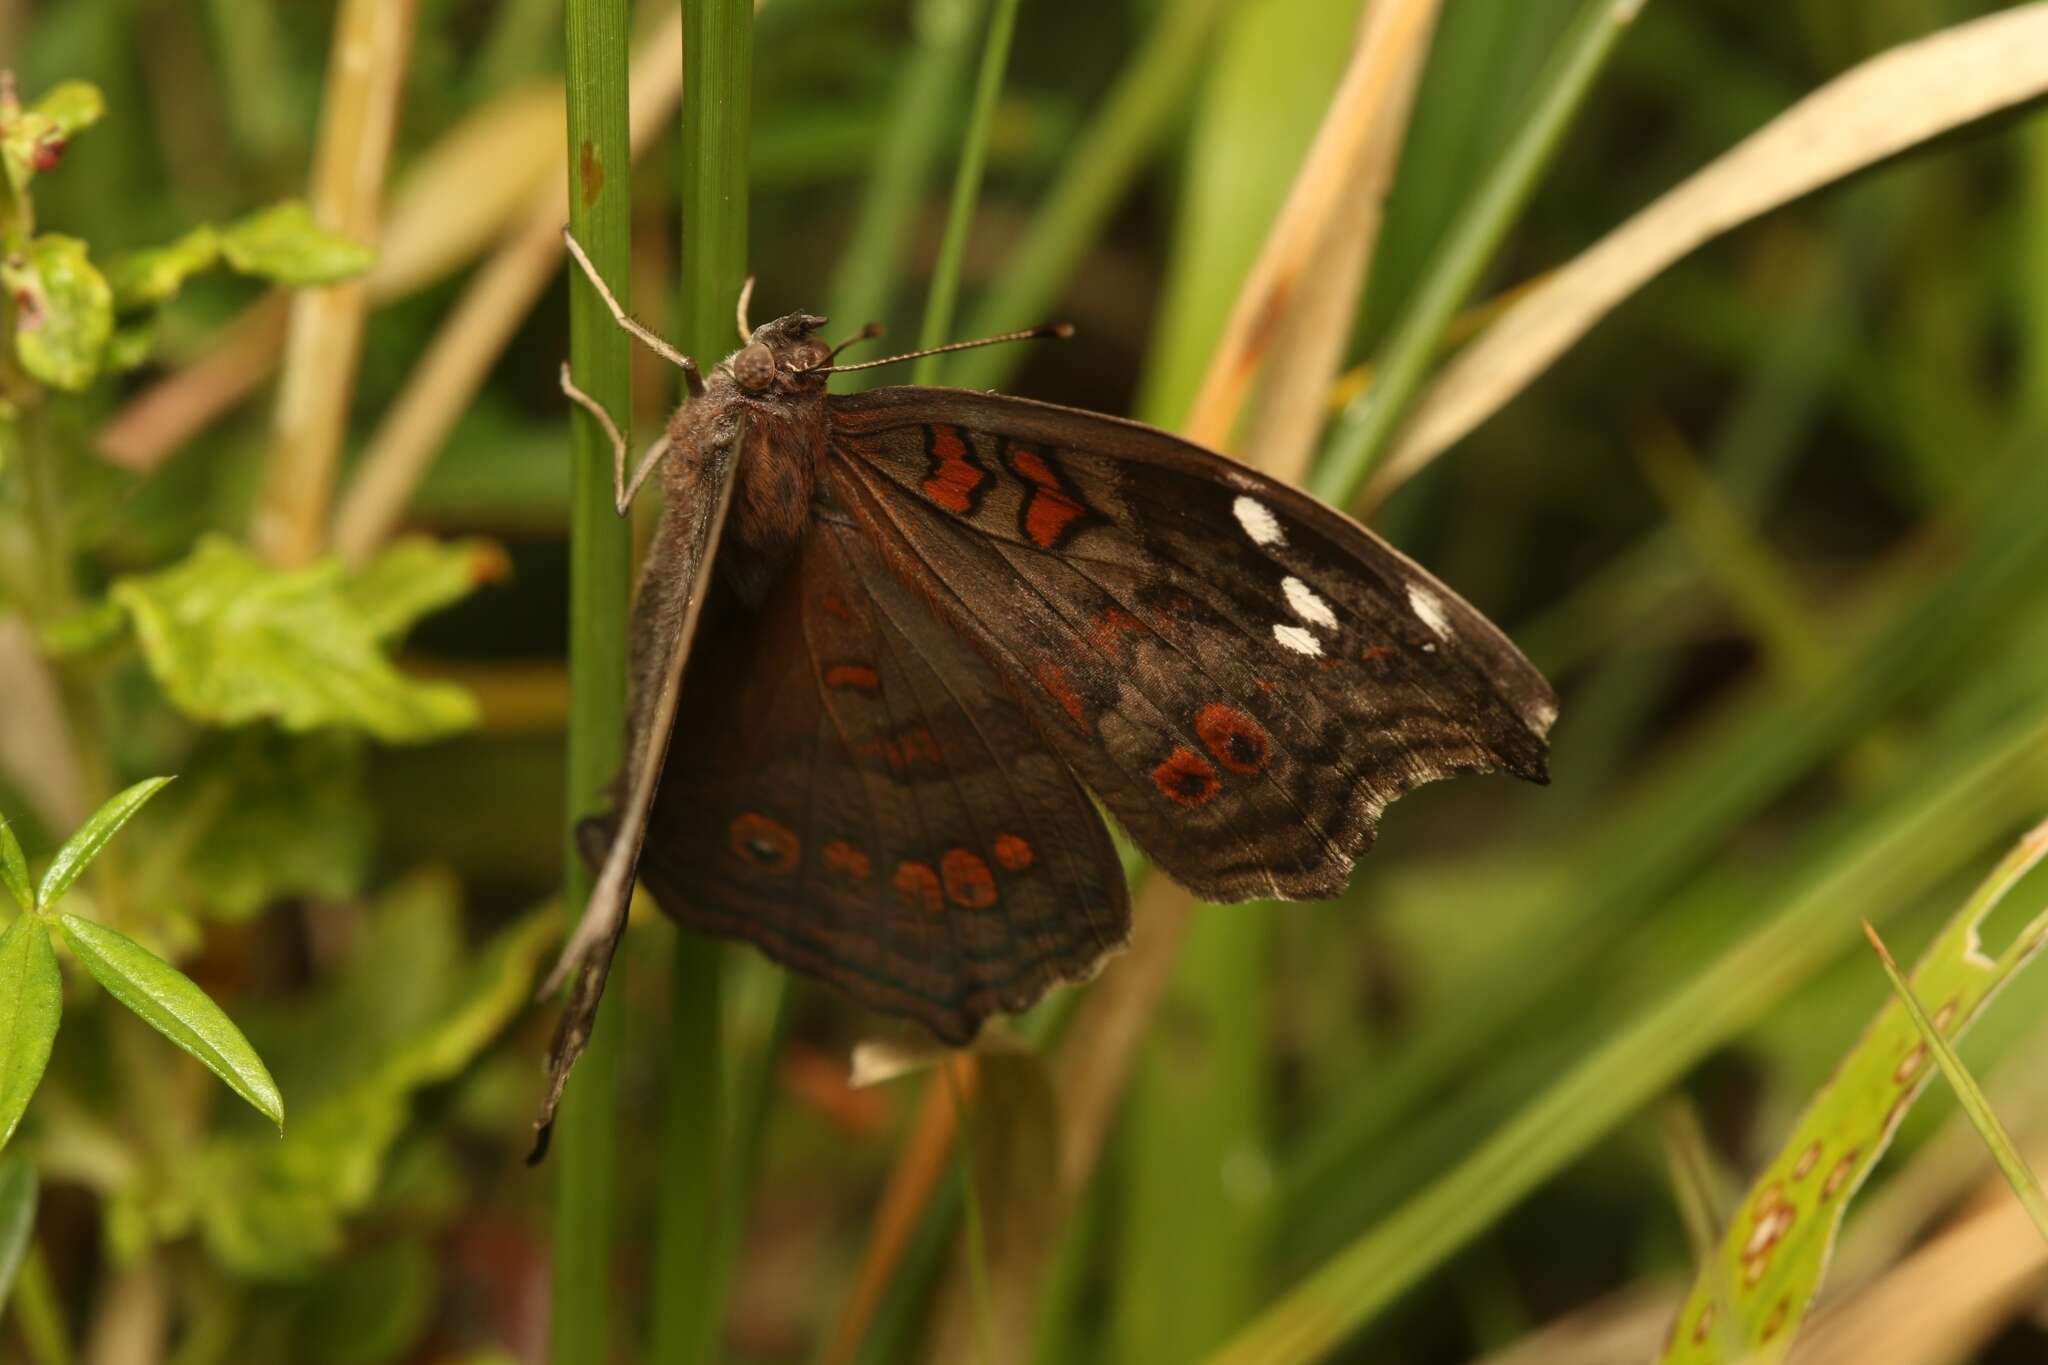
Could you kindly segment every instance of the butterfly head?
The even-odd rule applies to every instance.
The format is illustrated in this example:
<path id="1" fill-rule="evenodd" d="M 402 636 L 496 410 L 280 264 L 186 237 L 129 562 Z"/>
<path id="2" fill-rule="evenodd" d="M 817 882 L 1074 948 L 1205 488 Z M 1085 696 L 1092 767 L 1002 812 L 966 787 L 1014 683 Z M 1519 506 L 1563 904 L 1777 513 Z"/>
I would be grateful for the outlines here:
<path id="1" fill-rule="evenodd" d="M 725 362 L 738 389 L 752 397 L 807 397 L 823 392 L 826 384 L 825 366 L 831 353 L 828 346 L 813 334 L 826 323 L 826 318 L 806 313 L 793 313 L 753 329 L 749 342 Z"/>

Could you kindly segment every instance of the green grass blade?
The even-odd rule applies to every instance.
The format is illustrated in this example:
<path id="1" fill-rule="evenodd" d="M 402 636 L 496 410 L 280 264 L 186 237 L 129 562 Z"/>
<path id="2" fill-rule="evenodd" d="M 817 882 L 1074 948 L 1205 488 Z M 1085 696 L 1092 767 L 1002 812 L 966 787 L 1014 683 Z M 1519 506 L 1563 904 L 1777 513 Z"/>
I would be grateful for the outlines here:
<path id="1" fill-rule="evenodd" d="M 610 445 L 594 419 L 571 404 L 572 476 L 569 595 L 569 663 L 571 688 L 564 811 L 564 902 L 579 909 L 587 902 L 592 878 L 578 851 L 575 824 L 602 807 L 624 751 L 629 526 L 613 509 Z M 601 1365 L 613 1357 L 613 1247 L 617 1233 L 616 1108 L 627 961 L 621 953 L 556 1122 L 549 1361 L 554 1365 Z M 624 0 L 569 0 L 564 15 L 570 227 L 602 276 L 620 299 L 627 299 L 631 180 L 628 144 L 628 6 Z M 630 339 L 616 327 L 593 288 L 571 271 L 569 321 L 571 367 L 576 380 L 630 436 Z"/>
<path id="2" fill-rule="evenodd" d="M 1357 495 L 1433 365 L 1451 321 L 1468 300 L 1559 147 L 1565 131 L 1645 0 L 1589 0 L 1567 35 L 1516 134 L 1460 218 L 1395 327 L 1377 363 L 1375 383 L 1346 411 L 1309 485 L 1321 498 L 1342 505 Z"/>
<path id="3" fill-rule="evenodd" d="M 1982 1137 L 1998 1166 L 2044 1240 L 2048 1242 L 2048 1198 L 1976 1081 L 1943 1032 L 1943 1026 L 1930 1017 L 1901 972 L 1875 928 L 1866 922 L 1864 930 L 1898 997 L 1956 1093 L 1964 1112 Z M 2048 850 L 2048 831 L 2036 831 L 2026 852 L 2035 860 Z M 2029 955 L 2040 946 L 2041 938 L 2037 932 L 2028 948 Z M 1958 1035 L 1969 1020 L 1953 1024 Z"/>
<path id="4" fill-rule="evenodd" d="M 1162 7 L 1143 45 L 1076 144 L 999 274 L 970 314 L 963 336 L 984 336 L 1046 320 L 1078 263 L 1095 241 L 1198 86 L 1199 68 L 1222 17 L 1232 9 L 1227 0 L 1171 0 Z M 1000 388 L 1024 358 L 1025 348 L 1004 345 L 960 354 L 946 372 L 949 382 L 967 388 Z"/>
<path id="5" fill-rule="evenodd" d="M 45 873 L 37 893 L 37 904 L 46 910 L 59 900 L 112 838 L 145 803 L 172 780 L 168 777 L 157 777 L 135 784 L 104 803 L 59 850 Z"/>
<path id="6" fill-rule="evenodd" d="M 1692 977 L 1667 991 L 1502 1125 L 1448 1173 L 1429 1184 L 1285 1294 L 1212 1358 L 1219 1365 L 1277 1365 L 1320 1358 L 1377 1317 L 1391 1302 L 1629 1114 L 1835 955 L 1869 903 L 1934 868 L 1937 875 L 1977 831 L 2010 818 L 2014 787 L 2048 751 L 2048 718 L 2037 709 L 1978 743 L 1935 775 L 1918 775 L 1839 853 L 1755 930 Z"/>
<path id="7" fill-rule="evenodd" d="M 32 913 L 37 907 L 24 854 L 11 826 L 4 816 L 0 816 L 0 881 L 24 914 Z"/>
<path id="8" fill-rule="evenodd" d="M 191 1054 L 281 1130 L 284 1119 L 284 1102 L 271 1074 L 241 1031 L 206 993 L 177 969 L 116 930 L 68 913 L 58 919 L 67 943 L 92 976 L 122 1004 L 179 1047 Z"/>
<path id="9" fill-rule="evenodd" d="M 671 959 L 669 1028 L 663 1051 L 662 1145 L 666 1157 L 655 1196 L 655 1310 L 651 1360 L 669 1365 L 715 1358 L 744 1193 L 739 1186 L 731 1082 L 743 1062 L 726 1057 L 722 1042 L 725 949 L 718 941 L 678 929 Z M 739 344 L 733 309 L 748 272 L 749 156 L 753 76 L 753 10 L 750 0 L 685 0 L 683 101 L 679 192 L 684 226 L 680 267 L 682 333 L 677 341 L 707 368 Z M 766 1066 L 765 1058 L 754 1057 L 745 1066 Z"/>
<path id="10" fill-rule="evenodd" d="M 959 289 L 959 278 L 983 178 L 989 136 L 1014 33 L 1019 0 L 993 0 L 971 110 L 949 206 L 947 222 L 926 303 L 919 344 L 920 350 L 947 342 Z M 915 363 L 913 383 L 935 384 L 944 357 L 926 356 Z"/>
<path id="11" fill-rule="evenodd" d="M 43 1075 L 61 1019 L 62 989 L 58 966 L 44 920 L 25 914 L 16 919 L 0 937 L 0 1148 L 5 1146 L 12 1136 Z"/>
<path id="12" fill-rule="evenodd" d="M 1831 1074 L 1770 1163 L 1759 1173 L 1680 1310 L 1662 1365 L 1710 1365 L 1739 1361 L 1767 1365 L 1789 1353 L 1827 1268 L 1846 1209 L 1929 1079 L 1928 1050 L 1954 1058 L 1948 1040 L 1962 1035 L 1992 998 L 2048 940 L 2048 911 L 2036 917 L 1995 960 L 1979 951 L 1979 928 L 2021 877 L 2048 853 L 2048 827 L 2042 827 L 2006 856 L 1956 913 L 1918 962 L 1909 987 L 1867 920 L 1862 924 L 1897 992 Z M 1978 1107 L 1971 1115 L 1990 1123 L 2020 1173 L 2026 1170 L 1958 1059 L 1955 1063 Z M 2048 1216 L 2035 1185 L 2029 1207 L 2039 1223 Z M 1922 996 L 1941 1000 L 1933 1019 L 1919 1005 Z"/>
<path id="13" fill-rule="evenodd" d="M 37 1209 L 39 1183 L 35 1167 L 23 1157 L 13 1156 L 0 1161 L 0 1310 L 4 1308 L 13 1290 L 17 1276 L 30 1249 Z"/>

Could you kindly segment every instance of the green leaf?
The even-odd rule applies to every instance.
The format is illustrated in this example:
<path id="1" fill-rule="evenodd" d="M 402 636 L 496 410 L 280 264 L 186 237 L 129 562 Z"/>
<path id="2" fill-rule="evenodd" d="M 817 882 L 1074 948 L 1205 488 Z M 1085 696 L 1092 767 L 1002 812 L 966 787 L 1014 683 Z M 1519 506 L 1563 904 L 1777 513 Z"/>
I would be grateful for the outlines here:
<path id="1" fill-rule="evenodd" d="M 45 922 L 33 915 L 21 915 L 0 936 L 0 1147 L 9 1141 L 44 1073 L 61 1017 L 61 979 Z"/>
<path id="2" fill-rule="evenodd" d="M 21 366 L 36 378 L 56 388 L 72 391 L 83 390 L 99 371 L 102 353 L 112 332 L 112 291 L 90 259 L 84 242 L 68 236 L 46 234 L 31 240 L 25 251 L 0 261 L 0 280 L 14 301 L 14 347 Z"/>
<path id="3" fill-rule="evenodd" d="M 375 255 L 369 247 L 316 226 L 304 202 L 292 199 L 254 213 L 219 231 L 219 247 L 228 264 L 239 273 L 260 276 L 288 286 L 299 287 L 331 284 L 362 274 L 374 263 Z"/>
<path id="4" fill-rule="evenodd" d="M 168 777 L 156 777 L 137 783 L 104 803 L 71 837 L 58 852 L 43 877 L 37 896 L 37 905 L 45 910 L 54 906 L 111 839 L 146 802 L 172 780 Z"/>
<path id="5" fill-rule="evenodd" d="M 179 1047 L 191 1054 L 282 1130 L 284 1114 L 282 1096 L 266 1067 L 238 1028 L 200 988 L 178 970 L 119 932 L 71 914 L 59 917 L 68 944 L 94 978 L 120 1002 Z"/>
<path id="6" fill-rule="evenodd" d="M 221 250 L 219 234 L 210 226 L 202 225 L 168 244 L 133 252 L 115 259 L 107 271 L 117 311 L 125 311 L 162 303 L 175 296 L 189 276 L 213 267 L 219 259 Z"/>
<path id="7" fill-rule="evenodd" d="M 155 574 L 118 580 L 110 595 L 133 619 L 147 665 L 179 709 L 198 719 L 229 727 L 269 718 L 292 732 L 344 725 L 389 742 L 414 742 L 436 738 L 476 724 L 479 714 L 470 696 L 454 685 L 416 682 L 400 674 L 378 648 L 376 617 L 368 616 L 351 596 L 339 566 L 330 560 L 288 572 L 269 567 L 232 541 L 208 536 L 183 563 Z"/>
<path id="8" fill-rule="evenodd" d="M 1662 1365 L 1708 1365 L 1721 1361 L 1770 1365 L 1788 1354 L 1824 1276 L 1846 1208 L 1935 1070 L 1929 1050 L 1902 1000 L 1892 997 L 1802 1115 L 1791 1136 L 1750 1188 L 1714 1257 L 1703 1267 L 1677 1319 Z M 1912 974 L 1912 995 L 1935 1006 L 1930 1020 L 1951 1042 L 1962 1035 L 1992 997 L 2048 942 L 2048 910 L 2037 915 L 1995 959 L 1981 951 L 1979 928 L 2015 883 L 2048 854 L 2048 824 L 2037 828 L 1992 872 L 1924 953 Z"/>
<path id="9" fill-rule="evenodd" d="M 464 943 L 458 885 L 443 873 L 410 876 L 378 903 L 363 941 L 333 985 L 313 999 L 299 998 L 269 1024 L 251 1023 L 297 1095 L 293 1126 L 282 1141 L 234 1133 L 214 1140 L 196 1195 L 200 1228 L 211 1254 L 237 1274 L 266 1279 L 299 1276 L 343 1247 L 343 1219 L 367 1206 L 382 1186 L 387 1156 L 408 1122 L 412 1094 L 457 1076 L 527 1005 L 538 970 L 562 931 L 558 906 L 528 913 L 478 950 Z"/>
<path id="10" fill-rule="evenodd" d="M 24 914 L 36 909 L 25 857 L 18 840 L 5 816 L 0 816 L 0 880 Z"/>
<path id="11" fill-rule="evenodd" d="M 356 608 L 375 635 L 387 640 L 397 637 L 422 617 L 465 597 L 482 584 L 503 580 L 509 572 L 509 561 L 503 550 L 491 541 L 476 539 L 443 543 L 426 536 L 409 536 L 392 543 L 349 579 L 344 589 L 347 600 Z"/>
<path id="12" fill-rule="evenodd" d="M 19 1156 L 0 1158 L 0 1309 L 4 1309 L 23 1261 L 30 1247 L 38 1207 L 39 1181 L 34 1165 Z"/>
<path id="13" fill-rule="evenodd" d="M 10 185 L 18 192 L 36 175 L 56 168 L 71 138 L 98 121 L 104 113 L 104 99 L 97 87 L 81 80 L 60 83 L 32 107 L 9 114 L 0 108 L 0 159 Z"/>
<path id="14" fill-rule="evenodd" d="M 155 356 L 158 336 L 158 318 L 151 313 L 139 321 L 117 326 L 109 341 L 103 357 L 103 371 L 109 374 L 125 374 L 146 364 Z"/>

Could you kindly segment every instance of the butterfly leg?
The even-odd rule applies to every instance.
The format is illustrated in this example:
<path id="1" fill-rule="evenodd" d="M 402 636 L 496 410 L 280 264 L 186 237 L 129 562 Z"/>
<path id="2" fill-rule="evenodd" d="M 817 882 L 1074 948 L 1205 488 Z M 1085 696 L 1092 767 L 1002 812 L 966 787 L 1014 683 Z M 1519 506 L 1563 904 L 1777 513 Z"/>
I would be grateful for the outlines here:
<path id="1" fill-rule="evenodd" d="M 598 293 L 617 325 L 682 370 L 690 397 L 694 399 L 704 395 L 704 383 L 695 361 L 684 355 L 664 339 L 631 317 L 621 306 L 572 233 L 565 226 L 563 235 L 566 247 L 590 283 Z"/>
<path id="2" fill-rule="evenodd" d="M 656 439 L 642 456 L 629 479 L 626 474 L 626 442 L 606 409 L 573 382 L 569 365 L 565 361 L 560 372 L 560 386 L 566 396 L 590 413 L 603 429 L 612 448 L 615 509 L 620 516 L 625 516 L 638 491 L 669 448 L 666 434 Z"/>

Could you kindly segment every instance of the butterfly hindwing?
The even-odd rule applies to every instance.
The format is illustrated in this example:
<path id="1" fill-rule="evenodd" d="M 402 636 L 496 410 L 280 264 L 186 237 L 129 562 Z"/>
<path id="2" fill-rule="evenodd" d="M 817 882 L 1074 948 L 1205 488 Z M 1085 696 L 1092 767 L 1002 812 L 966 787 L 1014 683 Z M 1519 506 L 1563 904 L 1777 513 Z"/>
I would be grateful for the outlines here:
<path id="1" fill-rule="evenodd" d="M 883 565 L 862 531 L 825 508 L 757 614 L 735 610 L 709 626 L 685 685 L 681 711 L 689 723 L 655 801 L 639 875 L 666 911 L 702 931 L 749 940 L 783 963 L 832 982 L 870 1007 L 919 1019 L 945 1041 L 966 1042 L 989 1014 L 1022 1010 L 1058 981 L 1084 977 L 1127 936 L 1129 901 L 1112 843 L 1084 793 L 980 656 Z"/>
<path id="2" fill-rule="evenodd" d="M 1384 804 L 1420 783 L 1456 773 L 1505 769 L 1540 780 L 1555 700 L 1546 682 L 1491 624 L 1423 570 L 1340 513 L 1211 453 L 1134 423 L 987 393 L 902 387 L 835 399 L 827 477 L 899 578 L 930 596 L 941 614 L 987 658 L 1042 734 L 1169 874 L 1211 899 L 1330 895 L 1341 889 Z"/>

